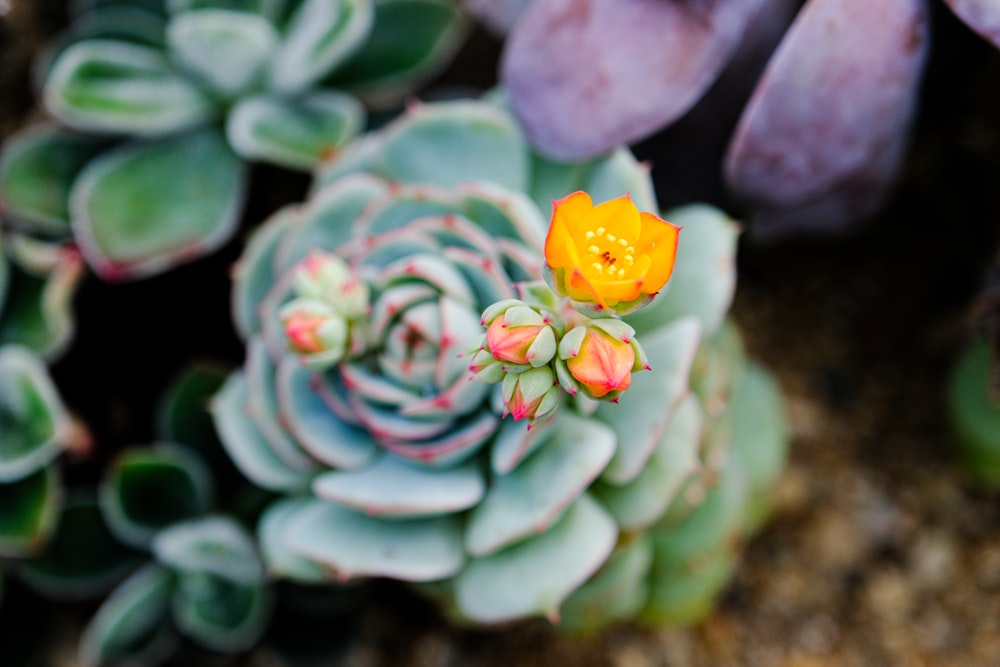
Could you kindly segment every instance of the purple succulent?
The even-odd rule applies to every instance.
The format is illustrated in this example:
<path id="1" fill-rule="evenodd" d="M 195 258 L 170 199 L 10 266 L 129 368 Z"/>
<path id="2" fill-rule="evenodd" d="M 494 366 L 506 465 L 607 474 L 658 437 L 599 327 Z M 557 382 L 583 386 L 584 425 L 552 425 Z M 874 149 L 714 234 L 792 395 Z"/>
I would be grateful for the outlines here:
<path id="1" fill-rule="evenodd" d="M 930 42 L 930 2 L 924 0 L 533 0 L 526 3 L 502 3 L 509 13 L 500 17 L 495 6 L 485 21 L 510 27 L 499 74 L 515 111 L 536 149 L 560 161 L 595 156 L 622 142 L 634 142 L 674 125 L 683 126 L 686 132 L 671 137 L 669 152 L 680 151 L 703 163 L 706 155 L 724 154 L 710 165 L 713 176 L 723 172 L 728 195 L 745 205 L 754 235 L 776 237 L 799 231 L 840 232 L 873 215 L 887 197 L 904 160 Z M 1000 4 L 991 0 L 944 0 L 954 13 L 984 37 L 1000 47 Z M 477 12 L 482 3 L 466 0 L 469 11 Z"/>

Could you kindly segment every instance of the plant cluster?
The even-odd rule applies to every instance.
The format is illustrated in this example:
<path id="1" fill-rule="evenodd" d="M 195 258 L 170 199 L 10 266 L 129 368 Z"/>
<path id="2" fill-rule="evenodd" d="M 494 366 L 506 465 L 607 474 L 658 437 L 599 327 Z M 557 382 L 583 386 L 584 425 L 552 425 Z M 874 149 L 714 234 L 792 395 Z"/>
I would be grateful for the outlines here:
<path id="1" fill-rule="evenodd" d="M 7 139 L 0 160 L 0 574 L 48 599 L 96 601 L 77 650 L 83 665 L 161 664 L 185 646 L 232 654 L 265 641 L 279 614 L 296 614 L 289 590 L 310 598 L 305 608 L 339 608 L 371 579 L 394 580 L 434 600 L 455 621 L 488 626 L 542 615 L 566 630 L 596 629 L 618 621 L 693 623 L 709 612 L 736 565 L 742 545 L 764 522 L 789 443 L 781 394 L 768 372 L 747 357 L 729 310 L 736 284 L 737 223 L 715 207 L 697 204 L 660 212 L 648 169 L 621 145 L 577 161 L 553 161 L 530 142 L 503 89 L 475 99 L 412 103 L 395 115 L 397 101 L 442 66 L 464 33 L 464 14 L 447 0 L 97 0 L 77 4 L 72 24 L 36 65 L 47 120 Z M 224 274 L 243 363 L 234 369 L 194 364 L 163 390 L 150 440 L 111 451 L 64 402 L 48 368 L 74 344 L 73 297 L 87 267 L 109 282 L 161 274 L 233 240 L 244 216 L 251 164 L 260 161 L 313 174 L 306 201 L 289 203 L 246 231 L 238 262 Z M 87 458 L 102 463 L 94 480 L 74 466 Z M 200 298 L 181 284 L 178 299 Z"/>

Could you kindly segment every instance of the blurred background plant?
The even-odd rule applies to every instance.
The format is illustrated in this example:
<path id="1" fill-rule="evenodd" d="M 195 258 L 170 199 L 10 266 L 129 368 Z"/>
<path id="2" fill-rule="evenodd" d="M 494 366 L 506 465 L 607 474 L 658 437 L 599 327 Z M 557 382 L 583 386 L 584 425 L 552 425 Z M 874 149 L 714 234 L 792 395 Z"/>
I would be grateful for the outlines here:
<path id="1" fill-rule="evenodd" d="M 849 0 L 749 0 L 693 3 L 680 0 L 649 0 L 621 3 L 611 0 L 531 0 L 489 3 L 466 0 L 466 7 L 499 32 L 507 33 L 499 75 L 530 140 L 545 154 L 562 159 L 577 159 L 597 154 L 616 144 L 651 139 L 659 192 L 677 197 L 677 203 L 700 199 L 740 213 L 753 237 L 773 239 L 801 234 L 840 233 L 853 229 L 884 207 L 907 156 L 913 122 L 919 106 L 922 74 L 931 44 L 931 17 L 944 3 L 980 35 L 1000 45 L 1000 8 L 988 0 L 939 3 L 926 0 L 892 0 L 877 3 Z M 588 55 L 583 61 L 577 55 L 583 47 Z"/>
<path id="2" fill-rule="evenodd" d="M 295 170 L 310 170 L 321 156 L 334 152 L 366 124 L 365 106 L 386 109 L 445 66 L 466 33 L 462 16 L 447 0 L 290 0 L 235 3 L 224 0 L 111 1 L 74 2 L 70 25 L 35 64 L 41 100 L 54 121 L 32 126 L 7 139 L 0 157 L 0 198 L 7 216 L 17 224 L 54 237 L 74 239 L 95 273 L 108 280 L 134 279 L 154 274 L 217 249 L 237 231 L 250 183 L 249 162 L 264 162 Z"/>

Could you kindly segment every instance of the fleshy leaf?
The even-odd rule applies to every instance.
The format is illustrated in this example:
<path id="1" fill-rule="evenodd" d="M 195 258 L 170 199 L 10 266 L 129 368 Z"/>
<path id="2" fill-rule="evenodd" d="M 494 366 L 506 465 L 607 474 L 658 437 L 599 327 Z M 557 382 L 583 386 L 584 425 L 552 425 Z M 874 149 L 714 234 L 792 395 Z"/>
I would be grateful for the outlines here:
<path id="1" fill-rule="evenodd" d="M 602 471 L 615 452 L 615 434 L 611 429 L 597 421 L 568 414 L 559 415 L 555 434 L 538 451 L 507 475 L 495 476 L 483 502 L 473 509 L 467 524 L 465 540 L 466 550 L 474 556 L 483 556 L 497 551 L 533 533 L 546 531 Z"/>
<path id="2" fill-rule="evenodd" d="M 291 467 L 276 456 L 268 443 L 249 419 L 247 413 L 247 387 L 243 373 L 239 372 L 231 375 L 213 401 L 212 410 L 216 426 L 221 440 L 230 457 L 243 474 L 257 485 L 270 491 L 290 491 L 306 488 L 312 475 Z"/>
<path id="3" fill-rule="evenodd" d="M 707 415 L 717 417 L 723 415 L 733 394 L 734 388 L 741 380 L 747 364 L 747 360 L 742 338 L 735 321 L 727 320 L 719 329 L 702 341 L 695 358 L 691 373 L 691 389 L 698 397 Z"/>
<path id="4" fill-rule="evenodd" d="M 81 663 L 85 665 L 106 664 L 126 660 L 134 664 L 156 665 L 163 661 L 174 652 L 180 642 L 172 623 L 168 622 L 170 597 L 174 587 L 174 578 L 168 570 L 155 564 L 150 564 L 135 573 L 115 589 L 100 607 L 85 629 L 80 643 L 79 654 Z"/>
<path id="5" fill-rule="evenodd" d="M 634 617 L 644 606 L 648 592 L 648 574 L 652 560 L 652 543 L 647 535 L 641 535 L 615 551 L 598 573 L 572 594 L 565 602 L 560 611 L 560 627 L 580 631 L 604 627 L 616 621 Z"/>
<path id="6" fill-rule="evenodd" d="M 154 448 L 134 449 L 123 452 L 113 461 L 100 486 L 100 501 L 105 518 L 115 535 L 126 544 L 147 549 L 157 532 L 179 521 L 201 515 L 209 509 L 213 495 L 212 475 L 204 462 L 192 451 L 177 445 L 161 445 Z"/>
<path id="7" fill-rule="evenodd" d="M 330 80 L 330 84 L 358 95 L 371 107 L 386 107 L 397 102 L 417 84 L 435 74 L 447 61 L 458 47 L 466 31 L 463 16 L 454 3 L 441 0 L 374 0 L 374 23 L 367 40 Z"/>
<path id="8" fill-rule="evenodd" d="M 704 418 L 697 399 L 689 394 L 680 403 L 650 457 L 636 478 L 624 486 L 602 483 L 595 488 L 594 494 L 616 518 L 622 529 L 628 531 L 637 531 L 645 529 L 657 522 L 684 487 L 684 483 L 699 469 L 698 453 Z"/>
<path id="9" fill-rule="evenodd" d="M 354 471 L 332 471 L 318 476 L 313 483 L 313 492 L 317 497 L 344 505 L 366 513 L 371 516 L 383 516 L 387 518 L 431 516 L 463 511 L 477 504 L 485 492 L 485 483 L 477 464 L 470 463 L 443 470 L 435 470 L 386 455 L 367 467 Z"/>
<path id="10" fill-rule="evenodd" d="M 384 167 L 388 178 L 406 183 L 422 183 L 443 186 L 451 186 L 470 181 L 488 181 L 518 191 L 526 189 L 529 167 L 524 139 L 519 128 L 510 116 L 495 108 L 476 102 L 459 101 L 430 105 L 416 105 L 386 130 L 382 151 Z"/>
<path id="11" fill-rule="evenodd" d="M 237 153 L 248 160 L 259 160 L 294 169 L 311 170 L 324 158 L 336 152 L 362 128 L 365 116 L 364 109 L 354 97 L 333 91 L 319 91 L 291 99 L 262 95 L 243 98 L 234 106 L 227 120 L 226 132 L 230 143 Z"/>
<path id="12" fill-rule="evenodd" d="M 328 74 L 359 48 L 370 33 L 374 14 L 371 0 L 301 0 L 285 28 L 282 42 L 271 63 L 270 87 L 282 93 L 293 93 L 301 91 Z"/>
<path id="13" fill-rule="evenodd" d="M 701 620 L 712 611 L 720 594 L 728 583 L 736 566 L 736 556 L 728 551 L 718 551 L 700 559 L 690 567 L 679 569 L 670 575 L 653 575 L 650 580 L 647 602 L 639 617 L 644 623 L 654 626 L 672 625 L 683 626 L 694 624 Z"/>
<path id="14" fill-rule="evenodd" d="M 658 207 L 648 164 L 638 162 L 626 147 L 617 147 L 609 153 L 587 161 L 557 162 L 540 155 L 532 153 L 532 176 L 530 193 L 540 210 L 547 215 L 551 214 L 553 200 L 558 200 L 575 191 L 586 191 L 595 202 L 609 201 L 628 192 L 632 201 L 640 211 L 657 211 Z"/>
<path id="15" fill-rule="evenodd" d="M 864 0 L 810 0 L 802 8 L 771 59 L 736 128 L 725 161 L 726 180 L 736 195 L 750 203 L 754 212 L 749 229 L 760 237 L 773 237 L 798 231 L 837 233 L 867 218 L 882 205 L 902 163 L 917 102 L 917 90 L 930 41 L 928 8 L 925 0 L 886 0 L 875 4 Z M 841 104 L 848 97 L 856 103 Z"/>
<path id="16" fill-rule="evenodd" d="M 959 355 L 948 379 L 946 396 L 949 420 L 956 439 L 956 451 L 961 464 L 972 477 L 991 486 L 1000 485 L 1000 402 L 991 383 L 991 355 L 989 345 L 983 340 L 977 339 L 969 342 Z"/>
<path id="17" fill-rule="evenodd" d="M 68 203 L 72 183 L 83 166 L 109 143 L 105 140 L 74 133 L 48 125 L 38 125 L 23 130 L 7 138 L 3 143 L 0 155 L 0 200 L 12 218 L 34 230 L 49 234 L 66 235 L 70 233 Z"/>
<path id="18" fill-rule="evenodd" d="M 91 598 L 105 593 L 137 566 L 140 560 L 139 554 L 120 544 L 110 532 L 95 501 L 88 498 L 71 498 L 66 504 L 58 518 L 58 527 L 42 556 L 24 560 L 20 565 L 20 578 L 48 596 L 67 600 Z"/>
<path id="19" fill-rule="evenodd" d="M 956 15 L 978 33 L 998 47 L 1000 47 L 1000 7 L 990 0 L 943 0 L 953 10 Z"/>
<path id="20" fill-rule="evenodd" d="M 752 364 L 740 378 L 740 383 L 736 388 L 725 417 L 732 431 L 731 455 L 749 480 L 751 496 L 745 504 L 746 516 L 745 523 L 748 531 L 753 532 L 762 524 L 770 507 L 773 487 L 787 460 L 789 443 L 789 432 L 780 390 L 774 379 L 760 365 Z"/>
<path id="21" fill-rule="evenodd" d="M 203 448 L 208 448 L 217 441 L 209 410 L 210 397 L 218 391 L 225 380 L 227 373 L 217 366 L 208 364 L 196 364 L 186 369 L 171 383 L 158 408 L 157 415 L 157 433 L 162 440 L 183 443 L 204 453 Z"/>
<path id="22" fill-rule="evenodd" d="M 190 261 L 214 250 L 225 242 L 235 230 L 243 204 L 247 168 L 231 151 L 219 133 L 211 129 L 155 141 L 132 143 L 106 153 L 85 168 L 73 188 L 71 202 L 74 230 L 82 251 L 95 271 L 107 280 L 139 278 L 162 271 L 175 264 Z"/>
<path id="23" fill-rule="evenodd" d="M 47 360 L 51 360 L 62 354 L 71 341 L 75 328 L 75 316 L 72 301 L 84 272 L 84 263 L 80 253 L 71 247 L 39 242 L 24 236 L 12 235 L 6 239 L 12 261 L 8 266 L 8 286 L 0 324 L 0 345 L 13 344 L 26 346 Z"/>
<path id="24" fill-rule="evenodd" d="M 258 639 L 270 615 L 272 603 L 270 590 L 265 584 L 264 570 L 251 535 L 233 520 L 218 516 L 210 516 L 173 525 L 158 534 L 153 543 L 153 552 L 160 563 L 176 571 L 177 583 L 171 605 L 174 618 L 180 631 L 200 644 L 214 650 L 235 652 L 247 649 Z"/>
<path id="25" fill-rule="evenodd" d="M 455 580 L 455 595 L 459 612 L 471 620 L 482 623 L 498 623 L 532 615 L 544 615 L 557 619 L 560 604 L 601 566 L 613 550 L 618 534 L 614 521 L 599 505 L 585 494 L 573 503 L 558 523 L 542 534 L 486 557 L 472 560 Z"/>
<path id="26" fill-rule="evenodd" d="M 67 47 L 53 64 L 46 82 L 43 99 L 49 111 L 67 125 L 87 131 L 144 135 L 160 135 L 191 127 L 209 118 L 214 111 L 212 102 L 196 87 L 172 69 L 162 53 L 153 48 L 132 43 L 97 39 L 82 41 Z"/>
<path id="27" fill-rule="evenodd" d="M 219 652 L 235 653 L 247 650 L 260 638 L 271 616 L 273 601 L 271 591 L 262 584 L 243 584 L 213 573 L 195 572 L 180 572 L 177 576 L 177 586 L 173 596 L 171 608 L 175 622 L 182 633 L 200 645 Z"/>
<path id="28" fill-rule="evenodd" d="M 346 470 L 359 468 L 367 463 L 376 452 L 376 445 L 370 434 L 363 429 L 345 422 L 332 413 L 319 394 L 315 384 L 319 380 L 294 358 L 287 357 L 281 360 L 275 379 L 282 418 L 300 446 L 315 459 L 329 466 Z"/>
<path id="29" fill-rule="evenodd" d="M 353 226 L 371 202 L 384 199 L 390 188 L 389 184 L 377 177 L 361 173 L 347 175 L 316 191 L 300 209 L 298 216 L 281 216 L 284 221 L 276 223 L 283 226 L 283 238 L 268 265 L 275 273 L 287 270 L 308 256 L 310 250 L 317 249 L 333 251 L 350 239 Z M 249 260 L 241 260 L 241 265 L 246 261 L 255 261 L 248 252 Z M 239 282 L 246 282 L 245 278 Z"/>
<path id="30" fill-rule="evenodd" d="M 267 60 L 275 48 L 279 37 L 273 26 L 264 18 L 247 12 L 218 9 L 202 9 L 176 14 L 167 25 L 167 42 L 172 59 L 179 66 L 185 69 L 221 98 L 227 99 L 260 85 Z"/>
<path id="31" fill-rule="evenodd" d="M 641 340 L 650 332 L 681 317 L 692 315 L 698 318 L 707 336 L 720 327 L 731 304 L 736 284 L 736 254 L 739 229 L 735 222 L 721 211 L 706 205 L 695 204 L 667 211 L 663 217 L 682 228 L 674 271 L 666 286 L 650 304 L 626 317 L 626 321 L 635 328 Z"/>
<path id="32" fill-rule="evenodd" d="M 536 0 L 525 10 L 507 41 L 501 67 L 501 78 L 530 141 L 540 152 L 563 161 L 591 157 L 650 134 L 684 114 L 714 81 L 741 41 L 748 22 L 760 7 L 761 0 L 710 0 L 693 4 L 677 0 L 634 0 L 625 4 L 618 0 Z M 587 45 L 583 56 L 580 45 Z"/>
<path id="33" fill-rule="evenodd" d="M 51 465 L 18 480 L 0 483 L 0 556 L 13 557 L 39 553 L 46 544 L 55 528 L 63 493 L 58 473 Z"/>
<path id="34" fill-rule="evenodd" d="M 261 556 L 268 574 L 298 582 L 315 583 L 326 582 L 327 576 L 321 565 L 290 552 L 286 535 L 290 519 L 300 510 L 313 501 L 308 498 L 286 498 L 270 504 L 263 513 L 258 524 L 257 532 Z"/>
<path id="35" fill-rule="evenodd" d="M 63 448 L 68 426 L 68 416 L 45 367 L 37 357 L 28 350 L 19 346 L 0 346 L 0 439 L 0 484 L 21 479 L 35 472 L 53 460 Z"/>
<path id="36" fill-rule="evenodd" d="M 245 529 L 233 520 L 222 516 L 209 516 L 174 524 L 158 533 L 152 543 L 152 551 L 159 562 L 172 569 L 188 573 L 209 574 L 237 584 L 251 586 L 259 584 L 264 581 L 264 570 L 258 557 L 253 539 Z"/>
<path id="37" fill-rule="evenodd" d="M 257 227 L 245 245 L 243 253 L 233 269 L 233 286 L 232 307 L 234 324 L 240 336 L 246 339 L 259 332 L 261 327 L 258 311 L 259 305 L 274 285 L 275 277 L 273 270 L 275 252 L 278 244 L 282 241 L 286 226 L 299 217 L 298 207 L 289 205 L 278 210 L 266 221 Z"/>
<path id="38" fill-rule="evenodd" d="M 389 520 L 374 518 L 326 501 L 316 500 L 305 505 L 290 518 L 286 532 L 289 551 L 318 563 L 342 580 L 360 576 L 384 576 L 406 581 L 431 581 L 451 576 L 458 572 L 464 563 L 461 541 L 460 519 L 456 515 L 423 519 Z"/>
<path id="39" fill-rule="evenodd" d="M 694 318 L 683 318 L 642 338 L 642 344 L 648 355 L 651 371 L 636 373 L 628 390 L 621 395 L 618 404 L 601 403 L 595 415 L 616 430 L 619 445 L 602 478 L 611 483 L 619 485 L 629 483 L 638 476 L 673 419 L 688 387 L 690 370 L 701 336 L 701 327 Z"/>

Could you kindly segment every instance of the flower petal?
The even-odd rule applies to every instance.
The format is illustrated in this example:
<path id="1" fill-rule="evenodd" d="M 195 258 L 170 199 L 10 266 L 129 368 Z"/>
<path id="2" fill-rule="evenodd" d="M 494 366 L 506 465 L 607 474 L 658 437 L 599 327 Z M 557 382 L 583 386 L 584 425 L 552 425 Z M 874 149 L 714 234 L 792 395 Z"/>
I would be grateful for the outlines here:
<path id="1" fill-rule="evenodd" d="M 573 261 L 579 259 L 570 256 L 568 250 L 573 244 L 572 235 L 576 230 L 580 223 L 593 209 L 593 204 L 589 195 L 581 190 L 568 195 L 562 199 L 553 201 L 554 208 L 548 234 L 546 238 L 544 253 L 547 262 L 551 267 L 570 268 L 574 266 Z"/>
<path id="2" fill-rule="evenodd" d="M 674 268 L 678 246 L 680 227 L 663 220 L 652 213 L 642 212 L 640 216 L 642 224 L 642 233 L 638 250 L 648 256 L 651 260 L 650 268 L 643 278 L 643 291 L 650 294 L 655 293 L 662 289 L 669 279 Z"/>
<path id="3" fill-rule="evenodd" d="M 619 238 L 624 238 L 633 243 L 639 240 L 642 229 L 639 212 L 631 200 L 630 195 L 626 194 L 620 197 L 607 201 L 593 208 L 578 232 L 582 236 L 587 230 L 594 230 L 602 227 Z M 569 227 L 572 235 L 573 228 Z"/>

